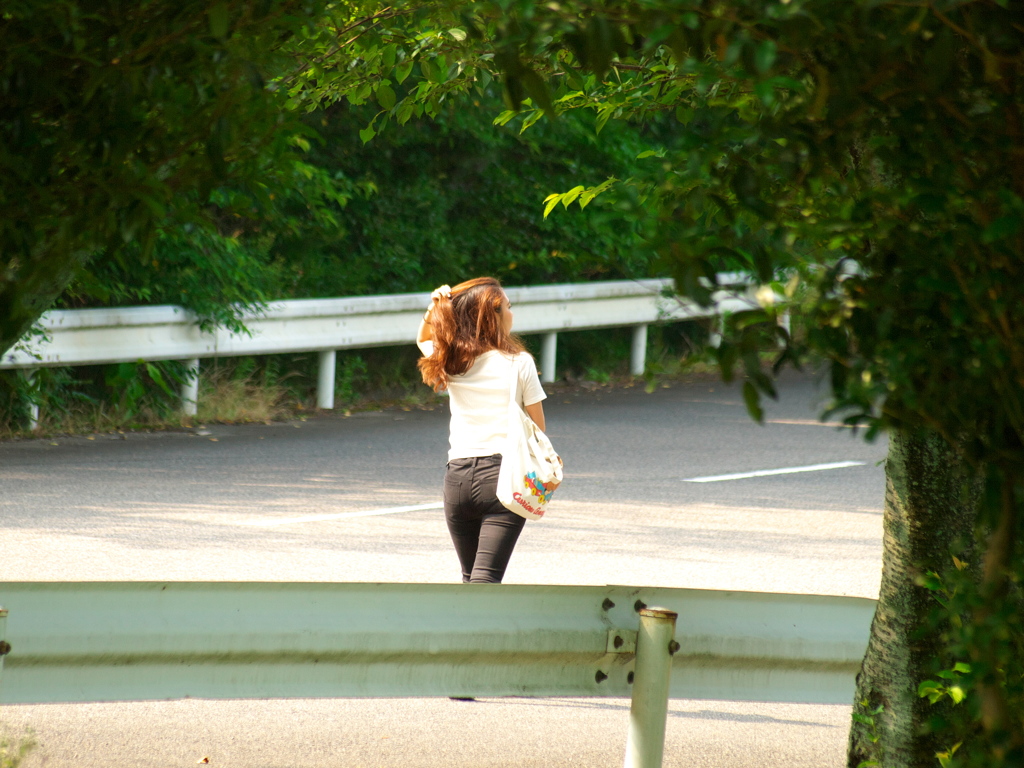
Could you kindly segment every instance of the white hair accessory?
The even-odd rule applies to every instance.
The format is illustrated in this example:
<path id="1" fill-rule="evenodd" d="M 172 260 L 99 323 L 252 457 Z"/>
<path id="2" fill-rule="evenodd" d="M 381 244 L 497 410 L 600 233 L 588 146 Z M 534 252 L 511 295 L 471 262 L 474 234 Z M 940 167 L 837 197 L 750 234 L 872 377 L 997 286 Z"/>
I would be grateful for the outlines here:
<path id="1" fill-rule="evenodd" d="M 449 285 L 445 284 L 434 290 L 431 295 L 431 300 L 436 301 L 442 297 L 450 299 L 451 297 L 451 288 Z"/>

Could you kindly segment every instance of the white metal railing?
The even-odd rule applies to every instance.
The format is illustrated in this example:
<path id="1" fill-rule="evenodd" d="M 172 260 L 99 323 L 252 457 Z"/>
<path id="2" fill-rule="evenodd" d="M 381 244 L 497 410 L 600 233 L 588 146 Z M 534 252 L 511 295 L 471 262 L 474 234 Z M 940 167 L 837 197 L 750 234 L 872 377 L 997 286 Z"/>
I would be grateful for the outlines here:
<path id="1" fill-rule="evenodd" d="M 38 322 L 45 337 L 28 337 L 0 358 L 0 369 L 28 368 L 169 360 L 186 360 L 192 373 L 181 395 L 186 413 L 196 413 L 199 359 L 226 356 L 319 352 L 318 408 L 333 409 L 336 350 L 414 344 L 419 321 L 429 301 L 429 293 L 415 293 L 365 297 L 295 300 L 272 303 L 263 313 L 246 315 L 243 320 L 249 334 L 236 334 L 224 328 L 202 331 L 193 315 L 181 307 L 165 306 L 49 311 Z M 756 306 L 749 288 L 741 287 L 735 292 L 719 291 L 711 308 L 671 295 L 670 280 L 653 279 L 507 288 L 507 292 L 515 308 L 515 330 L 522 334 L 543 334 L 540 368 L 543 381 L 554 381 L 557 335 L 560 331 L 633 326 L 631 370 L 636 376 L 644 371 L 648 324 L 711 317 Z"/>
<path id="2" fill-rule="evenodd" d="M 150 582 L 0 583 L 0 603 L 10 614 L 0 621 L 0 641 L 8 642 L 9 655 L 0 658 L 0 704 L 210 698 L 468 696 L 633 697 L 630 735 L 632 766 L 659 766 L 667 698 L 850 703 L 876 601 L 860 598 L 635 587 L 330 583 Z M 663 622 L 678 614 L 674 631 Z"/>

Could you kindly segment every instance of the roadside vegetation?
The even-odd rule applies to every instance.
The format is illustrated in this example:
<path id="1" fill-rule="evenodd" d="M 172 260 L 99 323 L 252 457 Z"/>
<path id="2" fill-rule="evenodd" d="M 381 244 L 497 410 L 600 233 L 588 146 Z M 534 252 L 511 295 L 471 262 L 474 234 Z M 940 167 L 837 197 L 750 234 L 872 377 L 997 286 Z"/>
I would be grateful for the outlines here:
<path id="1" fill-rule="evenodd" d="M 36 746 L 36 740 L 30 731 L 20 736 L 14 736 L 0 729 L 0 768 L 19 768 L 25 758 Z"/>
<path id="2" fill-rule="evenodd" d="M 176 361 L 68 368 L 39 369 L 33 381 L 20 374 L 3 379 L 8 420 L 0 429 L 0 439 L 143 430 L 176 429 L 211 423 L 263 423 L 307 417 L 316 414 L 317 355 L 281 355 L 203 360 L 201 365 L 197 416 L 183 415 L 179 391 L 185 375 L 184 365 Z M 713 356 L 705 349 L 706 323 L 684 322 L 650 327 L 646 375 L 638 378 L 629 374 L 630 329 L 560 333 L 557 360 L 557 386 L 648 386 L 713 369 Z M 389 408 L 435 408 L 445 400 L 421 383 L 416 366 L 418 350 L 412 346 L 344 351 L 337 353 L 334 414 Z M 40 418 L 37 429 L 28 428 L 28 404 L 34 401 L 39 404 Z M 524 337 L 529 349 L 539 357 L 540 337 Z"/>
<path id="3" fill-rule="evenodd" d="M 739 269 L 762 283 L 784 279 L 787 303 L 799 301 L 804 333 L 780 331 L 777 302 L 730 317 L 714 356 L 724 378 L 738 377 L 755 420 L 781 366 L 810 358 L 829 361 L 833 417 L 889 437 L 881 599 L 857 688 L 848 754 L 850 768 L 1010 768 L 1024 763 L 1024 259 L 1024 29 L 1010 0 L 962 2 L 781 0 L 487 2 L 426 0 L 412 5 L 314 0 L 241 0 L 90 4 L 85 24 L 78 0 L 39 0 L 6 7 L 0 25 L 0 352 L 12 347 L 46 308 L 155 303 L 185 304 L 206 323 L 238 327 L 240 308 L 279 298 L 424 290 L 471 274 L 492 273 L 510 285 L 666 275 L 690 299 L 707 301 L 719 272 Z M 146 364 L 0 378 L 0 425 L 19 428 L 27 393 L 57 413 L 89 412 L 99 425 L 162 413 L 176 387 L 173 364 Z M 243 419 L 240 400 L 308 408 L 308 360 L 218 363 L 210 400 Z M 383 389 L 379 371 L 405 370 L 386 382 L 409 382 L 411 372 L 360 354 L 341 369 L 350 395 Z M 597 378 L 614 375 L 581 355 L 565 367 Z"/>

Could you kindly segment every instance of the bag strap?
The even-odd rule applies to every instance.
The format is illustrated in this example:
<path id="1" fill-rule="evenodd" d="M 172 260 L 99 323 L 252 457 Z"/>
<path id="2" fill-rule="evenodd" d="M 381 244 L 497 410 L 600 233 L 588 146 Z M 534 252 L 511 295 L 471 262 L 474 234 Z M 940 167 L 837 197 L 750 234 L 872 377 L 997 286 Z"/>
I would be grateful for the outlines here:
<path id="1" fill-rule="evenodd" d="M 510 376 L 509 409 L 513 409 L 518 403 L 517 397 L 518 391 L 518 374 L 515 356 L 512 361 Z"/>

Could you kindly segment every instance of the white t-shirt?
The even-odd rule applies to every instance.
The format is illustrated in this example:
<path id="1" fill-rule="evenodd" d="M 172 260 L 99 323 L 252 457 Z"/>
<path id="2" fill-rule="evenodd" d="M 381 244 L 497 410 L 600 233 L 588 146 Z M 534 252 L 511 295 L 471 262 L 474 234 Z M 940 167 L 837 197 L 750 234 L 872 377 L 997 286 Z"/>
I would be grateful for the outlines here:
<path id="1" fill-rule="evenodd" d="M 451 414 L 449 459 L 488 456 L 501 453 L 507 433 L 509 395 L 513 366 L 519 378 L 518 392 L 521 406 L 538 403 L 547 397 L 541 385 L 534 360 L 527 352 L 509 355 L 495 349 L 479 355 L 466 373 L 450 377 L 448 388 Z M 424 356 L 429 357 L 433 351 L 433 341 L 417 342 Z"/>

